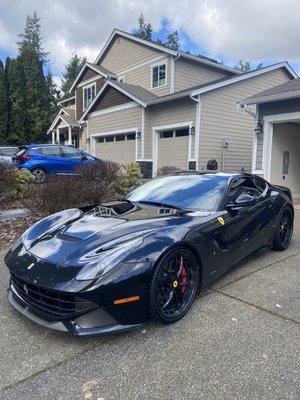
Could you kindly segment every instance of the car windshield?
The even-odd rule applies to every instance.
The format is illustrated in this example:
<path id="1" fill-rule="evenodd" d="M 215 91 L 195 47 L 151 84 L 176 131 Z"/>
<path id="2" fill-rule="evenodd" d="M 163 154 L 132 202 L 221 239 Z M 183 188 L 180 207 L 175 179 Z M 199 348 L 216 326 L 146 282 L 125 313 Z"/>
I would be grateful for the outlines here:
<path id="1" fill-rule="evenodd" d="M 226 186 L 227 178 L 219 175 L 176 175 L 163 177 L 154 179 L 137 188 L 125 198 L 133 203 L 160 204 L 166 206 L 195 211 L 213 211 L 217 210 Z"/>

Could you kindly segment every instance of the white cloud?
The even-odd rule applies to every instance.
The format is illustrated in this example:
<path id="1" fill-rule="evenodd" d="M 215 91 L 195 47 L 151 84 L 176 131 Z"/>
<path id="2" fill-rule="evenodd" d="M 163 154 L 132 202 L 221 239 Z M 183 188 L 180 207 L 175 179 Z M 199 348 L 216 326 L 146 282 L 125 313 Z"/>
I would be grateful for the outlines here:
<path id="1" fill-rule="evenodd" d="M 300 7 L 299 0 L 225 0 L 171 0 L 163 2 L 159 0 L 92 0 L 86 1 L 72 0 L 18 0 L 18 7 L 10 0 L 0 0 L 0 49 L 10 52 L 15 49 L 16 35 L 23 30 L 26 15 L 36 10 L 41 18 L 42 30 L 45 49 L 51 53 L 52 65 L 55 74 L 61 72 L 66 62 L 74 51 L 92 61 L 114 27 L 131 31 L 136 24 L 138 17 L 141 12 L 145 15 L 146 20 L 150 20 L 155 29 L 159 29 L 163 17 L 167 17 L 172 27 L 186 32 L 192 40 L 214 57 L 224 58 L 235 62 L 241 58 L 254 61 L 273 60 L 288 60 L 296 63 L 300 62 L 300 54 L 298 40 L 300 36 L 300 25 L 299 21 Z"/>

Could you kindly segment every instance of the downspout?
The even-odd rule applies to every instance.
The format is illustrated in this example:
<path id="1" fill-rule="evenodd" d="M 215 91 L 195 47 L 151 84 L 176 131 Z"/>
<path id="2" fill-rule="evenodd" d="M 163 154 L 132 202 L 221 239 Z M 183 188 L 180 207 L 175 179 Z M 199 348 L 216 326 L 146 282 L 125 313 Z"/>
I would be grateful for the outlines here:
<path id="1" fill-rule="evenodd" d="M 195 140 L 194 157 L 196 160 L 196 170 L 198 170 L 199 156 L 199 148 L 200 128 L 201 108 L 201 102 L 200 95 L 197 96 L 199 97 L 196 97 L 191 94 L 189 96 L 191 100 L 196 102 L 197 103 L 196 110 L 195 130 Z"/>

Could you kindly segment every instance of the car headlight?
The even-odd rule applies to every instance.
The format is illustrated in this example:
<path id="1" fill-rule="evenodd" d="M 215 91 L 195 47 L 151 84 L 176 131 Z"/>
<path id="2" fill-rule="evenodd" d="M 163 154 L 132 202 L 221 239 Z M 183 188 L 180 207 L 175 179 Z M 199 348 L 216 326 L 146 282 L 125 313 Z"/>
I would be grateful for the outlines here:
<path id="1" fill-rule="evenodd" d="M 143 242 L 143 236 L 135 239 L 125 242 L 120 243 L 117 245 L 106 250 L 103 248 L 89 255 L 85 256 L 84 260 L 89 262 L 80 270 L 75 279 L 84 281 L 87 280 L 93 280 L 108 272 L 113 268 L 119 263 L 134 250 L 140 246 Z"/>

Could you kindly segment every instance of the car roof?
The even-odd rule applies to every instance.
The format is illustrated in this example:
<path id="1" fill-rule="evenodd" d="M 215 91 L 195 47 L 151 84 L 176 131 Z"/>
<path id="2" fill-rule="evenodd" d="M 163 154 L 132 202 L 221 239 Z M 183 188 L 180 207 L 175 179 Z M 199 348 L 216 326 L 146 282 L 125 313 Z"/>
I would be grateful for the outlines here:
<path id="1" fill-rule="evenodd" d="M 75 147 L 71 145 L 54 144 L 30 144 L 28 145 L 23 145 L 19 146 L 19 149 L 21 149 L 25 148 L 30 149 L 40 147 L 55 147 L 59 146 L 68 147 Z"/>

